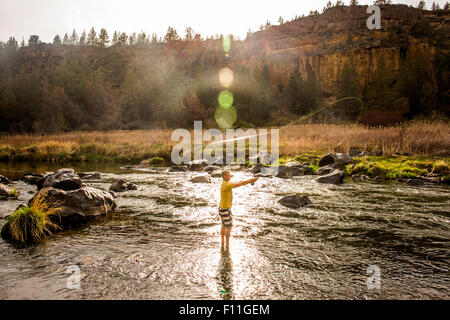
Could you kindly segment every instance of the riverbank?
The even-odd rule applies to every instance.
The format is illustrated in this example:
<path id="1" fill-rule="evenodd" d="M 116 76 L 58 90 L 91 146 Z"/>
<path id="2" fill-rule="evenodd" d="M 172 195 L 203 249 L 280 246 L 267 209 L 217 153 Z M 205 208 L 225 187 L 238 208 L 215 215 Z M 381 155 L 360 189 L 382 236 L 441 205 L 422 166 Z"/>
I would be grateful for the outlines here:
<path id="1" fill-rule="evenodd" d="M 442 122 L 413 122 L 401 126 L 382 128 L 383 127 L 370 128 L 362 126 L 312 124 L 308 125 L 288 126 L 279 128 L 281 163 L 292 161 L 311 163 L 313 170 L 317 170 L 318 159 L 329 152 L 338 152 L 347 153 L 350 149 L 364 151 L 366 155 L 354 158 L 353 163 L 346 167 L 346 174 L 351 175 L 363 175 L 372 178 L 399 179 L 436 174 L 447 178 L 450 158 L 450 126 Z M 140 163 L 171 166 L 170 155 L 175 142 L 171 141 L 172 130 L 166 129 L 99 132 L 74 132 L 55 135 L 8 135 L 0 136 L 0 161 L 14 163 L 25 162 L 69 164 L 74 163 L 118 163 L 136 164 Z M 383 156 L 371 156 L 377 154 Z"/>

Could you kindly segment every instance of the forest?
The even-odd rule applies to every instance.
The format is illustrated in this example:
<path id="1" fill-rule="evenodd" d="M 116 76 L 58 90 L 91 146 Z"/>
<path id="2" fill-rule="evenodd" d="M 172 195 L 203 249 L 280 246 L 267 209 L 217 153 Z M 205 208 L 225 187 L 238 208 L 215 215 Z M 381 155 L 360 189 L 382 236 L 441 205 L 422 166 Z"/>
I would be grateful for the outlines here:
<path id="1" fill-rule="evenodd" d="M 79 35 L 74 29 L 73 34 L 55 35 L 53 43 L 43 43 L 37 34 L 20 43 L 12 36 L 6 43 L 0 42 L 0 131 L 7 133 L 55 133 L 66 131 L 169 128 L 192 127 L 194 120 L 203 120 L 206 127 L 217 127 L 214 116 L 218 105 L 218 96 L 223 89 L 217 76 L 223 68 L 230 67 L 234 73 L 234 81 L 228 89 L 233 95 L 233 105 L 238 116 L 233 127 L 250 127 L 275 126 L 296 123 L 358 123 L 370 125 L 391 125 L 410 120 L 438 119 L 446 121 L 449 116 L 449 66 L 448 35 L 443 34 L 443 30 L 435 30 L 426 19 L 421 19 L 412 28 L 412 36 L 427 42 L 433 46 L 435 54 L 431 57 L 426 51 L 412 59 L 402 59 L 398 70 L 389 69 L 382 58 L 366 84 L 361 85 L 360 75 L 354 65 L 347 63 L 340 70 L 334 93 L 324 93 L 313 69 L 303 73 L 296 67 L 290 72 L 287 86 L 274 78 L 270 63 L 262 63 L 256 69 L 238 48 L 257 45 L 251 30 L 244 40 L 222 35 L 204 38 L 188 27 L 182 37 L 170 26 L 164 38 L 158 38 L 156 34 L 148 35 L 144 32 L 128 34 L 116 31 L 111 38 L 105 29 L 84 31 Z M 403 35 L 393 30 L 391 35 L 393 43 L 399 43 Z M 232 42 L 230 54 L 224 54 L 223 45 L 225 40 Z M 271 28 L 270 22 L 261 27 L 260 33 Z M 322 109 L 331 103 L 333 108 Z M 290 24 L 280 19 L 279 24 Z M 447 8 L 439 11 L 449 12 Z"/>

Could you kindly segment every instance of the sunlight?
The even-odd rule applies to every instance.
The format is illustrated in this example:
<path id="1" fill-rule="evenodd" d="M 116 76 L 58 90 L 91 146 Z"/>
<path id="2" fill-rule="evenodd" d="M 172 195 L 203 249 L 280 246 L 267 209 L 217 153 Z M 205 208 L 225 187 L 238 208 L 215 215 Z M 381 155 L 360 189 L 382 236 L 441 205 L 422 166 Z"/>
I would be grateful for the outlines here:
<path id="1" fill-rule="evenodd" d="M 234 77 L 233 71 L 227 67 L 222 69 L 221 70 L 219 73 L 219 81 L 222 86 L 226 88 L 230 87 L 233 81 Z M 220 96 L 219 97 L 220 99 Z"/>

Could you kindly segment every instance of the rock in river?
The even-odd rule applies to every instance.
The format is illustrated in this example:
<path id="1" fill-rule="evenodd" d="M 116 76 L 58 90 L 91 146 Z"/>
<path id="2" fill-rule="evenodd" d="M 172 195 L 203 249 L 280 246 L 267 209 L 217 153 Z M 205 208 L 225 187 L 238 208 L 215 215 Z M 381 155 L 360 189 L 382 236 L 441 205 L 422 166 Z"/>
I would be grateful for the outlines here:
<path id="1" fill-rule="evenodd" d="M 295 195 L 290 195 L 283 198 L 277 201 L 282 205 L 291 208 L 298 208 L 306 206 L 312 203 L 311 202 L 310 199 L 306 196 L 302 196 L 297 194 Z"/>
<path id="2" fill-rule="evenodd" d="M 101 179 L 101 173 L 97 172 L 85 172 L 83 173 L 78 173 L 78 175 L 81 179 L 86 180 L 97 180 Z"/>
<path id="3" fill-rule="evenodd" d="M 125 180 L 121 179 L 119 179 L 110 186 L 109 190 L 112 191 L 117 192 L 121 192 L 131 190 L 138 190 L 138 186 L 134 184 L 126 182 Z"/>
<path id="4" fill-rule="evenodd" d="M 40 179 L 37 185 L 39 190 L 50 187 L 58 189 L 66 190 L 66 191 L 78 189 L 82 187 L 81 179 L 80 178 L 73 169 L 64 168 L 59 170 L 54 173 L 45 176 L 44 178 Z"/>
<path id="5" fill-rule="evenodd" d="M 30 173 L 25 173 L 23 179 L 22 177 L 22 181 L 28 184 L 35 185 L 37 186 L 38 182 L 44 177 L 42 174 Z"/>
<path id="6" fill-rule="evenodd" d="M 210 179 L 209 175 L 198 175 L 191 178 L 190 181 L 196 183 L 211 183 L 211 179 Z"/>
<path id="7" fill-rule="evenodd" d="M 172 166 L 169 170 L 169 172 L 187 172 L 188 170 L 187 166 Z"/>
<path id="8" fill-rule="evenodd" d="M 6 177 L 2 175 L 0 175 L 0 183 L 5 184 L 9 184 L 11 183 L 10 179 L 9 179 Z"/>
<path id="9" fill-rule="evenodd" d="M 0 198 L 16 198 L 16 196 L 12 194 L 13 189 L 9 188 L 9 187 L 0 183 Z"/>
<path id="10" fill-rule="evenodd" d="M 344 172 L 340 170 L 334 170 L 329 174 L 322 176 L 317 179 L 317 182 L 321 183 L 338 184 L 342 183 L 344 176 Z"/>
<path id="11" fill-rule="evenodd" d="M 66 191 L 53 188 L 45 188 L 40 191 L 29 201 L 29 206 L 35 197 L 40 193 L 44 193 L 46 201 L 59 202 L 62 209 L 59 213 L 61 220 L 57 218 L 56 222 L 61 224 L 62 226 L 75 225 L 86 221 L 88 218 L 114 212 L 116 205 L 112 195 L 110 193 L 91 187 L 84 187 L 76 190 Z"/>

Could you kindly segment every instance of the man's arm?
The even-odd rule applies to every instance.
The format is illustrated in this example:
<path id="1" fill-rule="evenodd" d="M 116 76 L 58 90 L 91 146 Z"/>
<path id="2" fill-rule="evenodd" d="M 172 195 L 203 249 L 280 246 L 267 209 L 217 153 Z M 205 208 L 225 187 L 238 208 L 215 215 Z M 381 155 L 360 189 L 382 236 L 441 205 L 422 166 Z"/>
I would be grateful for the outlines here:
<path id="1" fill-rule="evenodd" d="M 244 181 L 235 183 L 233 183 L 233 188 L 237 188 L 248 184 L 256 182 L 259 178 L 257 177 Z"/>

